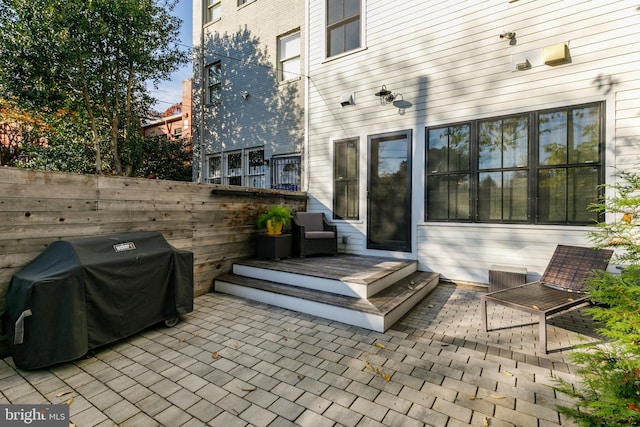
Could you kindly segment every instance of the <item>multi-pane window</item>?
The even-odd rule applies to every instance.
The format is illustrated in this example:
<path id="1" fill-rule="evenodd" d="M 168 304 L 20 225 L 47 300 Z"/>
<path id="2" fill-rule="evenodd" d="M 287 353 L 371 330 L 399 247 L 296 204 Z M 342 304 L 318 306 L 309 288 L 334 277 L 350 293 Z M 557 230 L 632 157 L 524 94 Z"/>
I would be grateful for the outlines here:
<path id="1" fill-rule="evenodd" d="M 359 199 L 358 176 L 358 138 L 345 140 L 335 141 L 334 146 L 334 188 L 333 215 L 335 219 L 358 219 L 359 215 Z"/>
<path id="2" fill-rule="evenodd" d="M 206 67 L 207 100 L 207 103 L 212 104 L 220 102 L 221 98 L 222 83 L 221 64 L 220 62 L 216 62 Z"/>
<path id="3" fill-rule="evenodd" d="M 470 202 L 469 198 L 471 169 L 469 153 L 471 134 L 469 124 L 461 124 L 428 130 L 427 142 L 428 146 L 427 153 L 427 219 L 432 220 L 470 220 Z"/>
<path id="4" fill-rule="evenodd" d="M 524 115 L 503 119 L 486 120 L 478 122 L 478 186 L 477 217 L 478 221 L 504 221 L 509 222 L 528 221 L 528 180 L 529 170 L 528 151 L 529 147 L 528 122 L 528 116 Z"/>
<path id="5" fill-rule="evenodd" d="M 326 0 L 326 17 L 327 57 L 334 56 L 361 47 L 361 0 Z"/>
<path id="6" fill-rule="evenodd" d="M 452 221 L 561 224 L 591 224 L 599 218 L 588 207 L 599 199 L 603 166 L 603 125 L 604 104 L 598 103 L 469 122 L 427 129 L 426 188 L 426 219 L 434 221 Z"/>
<path id="7" fill-rule="evenodd" d="M 242 151 L 237 151 L 235 152 L 231 152 L 225 153 L 225 164 L 224 183 L 228 185 L 235 185 L 242 186 Z"/>
<path id="8" fill-rule="evenodd" d="M 243 186 L 259 188 L 265 188 L 265 170 L 264 149 L 261 147 L 213 154 L 208 157 L 208 171 L 207 182 L 215 184 L 219 184 Z"/>
<path id="9" fill-rule="evenodd" d="M 246 171 L 245 186 L 257 188 L 265 188 L 265 172 L 264 149 L 261 148 L 257 149 L 245 150 Z"/>
<path id="10" fill-rule="evenodd" d="M 301 178 L 301 156 L 296 155 L 294 156 L 272 157 L 271 162 L 271 188 L 275 189 L 295 191 L 299 191 Z"/>
<path id="11" fill-rule="evenodd" d="M 208 157 L 208 171 L 207 182 L 214 184 L 222 184 L 222 158 L 220 154 L 216 154 Z"/>
<path id="12" fill-rule="evenodd" d="M 282 81 L 300 77 L 301 68 L 300 49 L 300 32 L 298 31 L 279 38 L 279 60 L 280 80 Z"/>
<path id="13" fill-rule="evenodd" d="M 206 0 L 205 23 L 212 22 L 221 18 L 221 0 Z"/>
<path id="14" fill-rule="evenodd" d="M 597 202 L 598 193 L 592 190 L 601 183 L 601 128 L 602 106 L 600 104 L 579 108 L 572 108 L 543 113 L 539 115 L 537 131 L 539 135 L 537 176 L 538 182 L 538 221 L 551 223 L 562 222 L 592 222 L 596 219 L 593 213 L 585 209 L 586 205 Z"/>
<path id="15" fill-rule="evenodd" d="M 249 2 L 251 0 L 237 0 L 237 6 L 239 7 Z"/>

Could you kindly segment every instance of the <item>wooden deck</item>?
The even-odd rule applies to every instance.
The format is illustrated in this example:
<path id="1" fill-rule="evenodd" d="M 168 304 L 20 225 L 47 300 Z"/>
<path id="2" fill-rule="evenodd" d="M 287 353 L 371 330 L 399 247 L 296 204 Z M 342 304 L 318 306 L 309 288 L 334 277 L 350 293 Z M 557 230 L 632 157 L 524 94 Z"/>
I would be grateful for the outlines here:
<path id="1" fill-rule="evenodd" d="M 338 280 L 347 282 L 364 284 L 368 285 L 388 275 L 401 270 L 415 263 L 415 261 L 399 260 L 385 258 L 350 255 L 337 255 L 337 256 L 294 258 L 284 259 L 276 261 L 264 259 L 255 259 L 236 263 L 264 269 L 298 274 L 306 276 Z"/>
<path id="2" fill-rule="evenodd" d="M 239 296 L 379 331 L 384 331 L 429 293 L 438 283 L 439 277 L 437 273 L 416 271 L 417 261 L 349 255 L 340 255 L 333 257 L 312 257 L 277 260 L 247 260 L 234 264 L 234 273 L 220 276 L 216 280 L 214 290 Z"/>

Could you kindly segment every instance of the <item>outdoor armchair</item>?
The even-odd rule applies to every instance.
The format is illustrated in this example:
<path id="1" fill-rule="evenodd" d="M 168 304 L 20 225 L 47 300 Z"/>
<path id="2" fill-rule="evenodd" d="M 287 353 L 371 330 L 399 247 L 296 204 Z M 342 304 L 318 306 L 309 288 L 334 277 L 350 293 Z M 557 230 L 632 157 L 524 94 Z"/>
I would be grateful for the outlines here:
<path id="1" fill-rule="evenodd" d="M 293 237 L 294 253 L 301 257 L 316 254 L 322 254 L 337 255 L 337 227 L 328 223 L 325 217 L 324 213 L 308 212 L 294 212 L 292 222 L 292 231 Z"/>

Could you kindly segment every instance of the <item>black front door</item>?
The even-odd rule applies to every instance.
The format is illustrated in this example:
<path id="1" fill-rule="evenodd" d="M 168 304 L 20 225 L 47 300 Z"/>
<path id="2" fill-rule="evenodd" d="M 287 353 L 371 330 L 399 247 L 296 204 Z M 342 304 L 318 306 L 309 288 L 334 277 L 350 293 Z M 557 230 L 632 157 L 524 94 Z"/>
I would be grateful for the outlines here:
<path id="1" fill-rule="evenodd" d="M 411 155 L 412 135 L 410 130 L 400 132 L 373 136 L 369 137 L 368 170 L 368 206 L 367 249 L 374 249 L 411 252 Z"/>

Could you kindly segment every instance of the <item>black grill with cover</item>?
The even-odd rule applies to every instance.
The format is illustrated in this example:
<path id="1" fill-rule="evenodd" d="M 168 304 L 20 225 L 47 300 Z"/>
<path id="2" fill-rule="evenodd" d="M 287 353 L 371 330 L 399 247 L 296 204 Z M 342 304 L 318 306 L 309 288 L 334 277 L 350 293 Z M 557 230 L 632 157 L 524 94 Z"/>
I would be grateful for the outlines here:
<path id="1" fill-rule="evenodd" d="M 193 311 L 193 253 L 171 247 L 159 232 L 134 232 L 74 240 L 55 241 L 30 263 L 13 276 L 6 297 L 5 320 L 8 326 L 10 350 L 16 366 L 22 369 L 35 369 L 80 358 L 91 350 L 129 336 L 164 320 L 168 327 L 176 324 L 179 316 Z"/>

